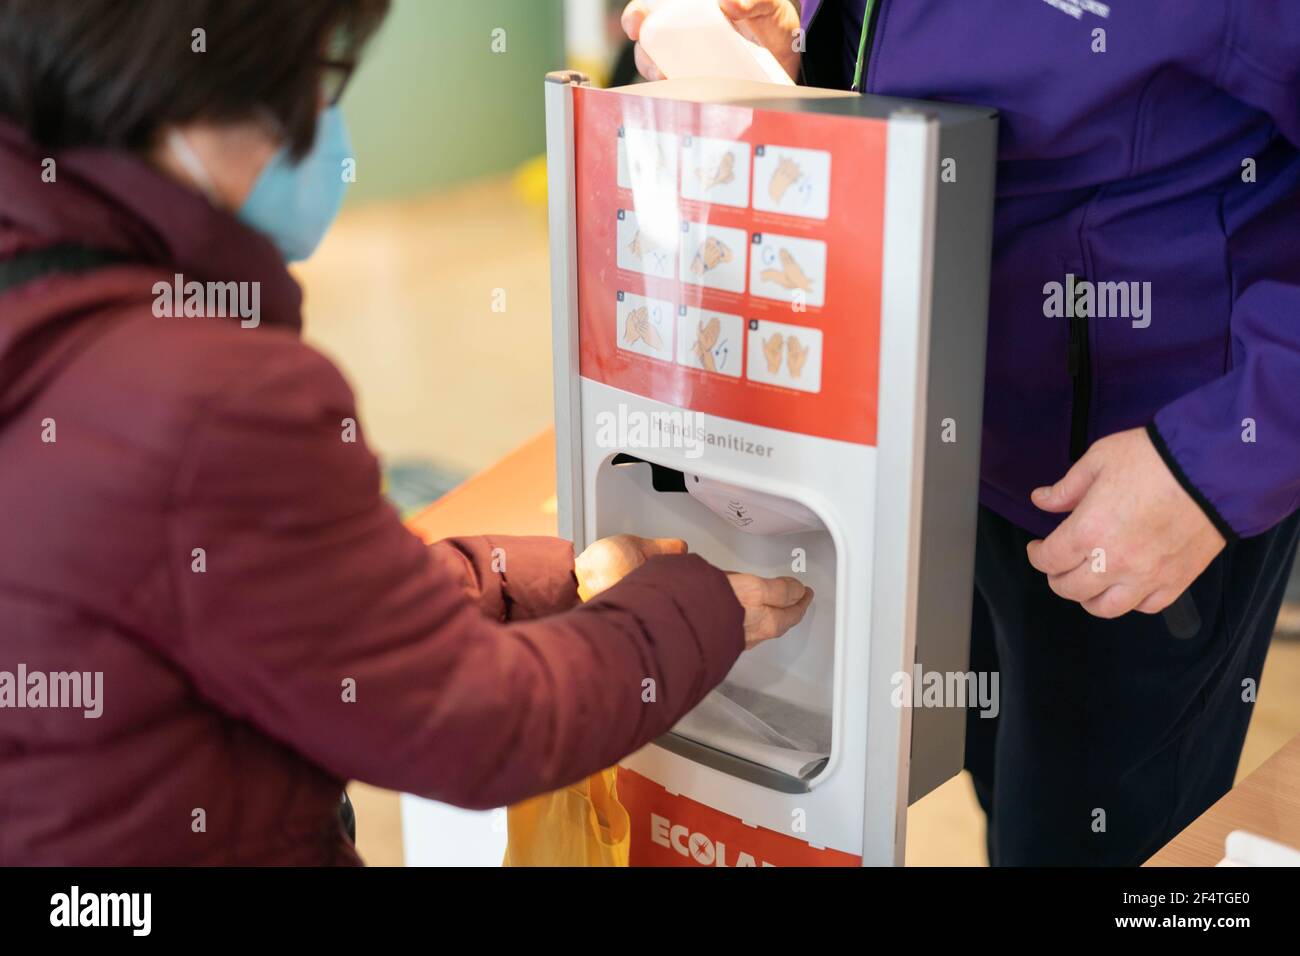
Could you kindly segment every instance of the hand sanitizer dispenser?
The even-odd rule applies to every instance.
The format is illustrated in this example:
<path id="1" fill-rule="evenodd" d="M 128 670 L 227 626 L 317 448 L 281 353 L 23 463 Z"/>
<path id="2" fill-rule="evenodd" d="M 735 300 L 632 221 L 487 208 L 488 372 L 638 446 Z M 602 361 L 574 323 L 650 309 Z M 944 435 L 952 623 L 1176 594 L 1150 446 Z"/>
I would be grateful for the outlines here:
<path id="1" fill-rule="evenodd" d="M 965 707 L 915 708 L 907 688 L 919 672 L 964 675 L 968 662 L 996 128 L 989 109 L 795 88 L 742 80 L 682 79 L 612 90 L 592 90 L 580 74 L 558 73 L 546 85 L 560 531 L 579 546 L 618 532 L 679 537 L 718 567 L 768 576 L 794 575 L 817 591 L 807 617 L 787 635 L 744 654 L 724 682 L 670 732 L 620 765 L 619 796 L 631 814 L 633 865 L 813 865 L 902 863 L 907 805 L 961 769 Z"/>

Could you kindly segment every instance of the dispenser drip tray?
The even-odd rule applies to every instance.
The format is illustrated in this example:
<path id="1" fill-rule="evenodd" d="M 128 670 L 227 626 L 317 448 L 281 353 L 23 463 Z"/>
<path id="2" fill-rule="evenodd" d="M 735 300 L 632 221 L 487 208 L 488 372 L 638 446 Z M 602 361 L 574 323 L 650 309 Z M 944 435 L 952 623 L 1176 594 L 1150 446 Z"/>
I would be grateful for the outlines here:
<path id="1" fill-rule="evenodd" d="M 832 725 L 830 715 L 807 709 L 794 702 L 733 683 L 725 681 L 673 727 L 675 734 L 719 751 L 727 753 L 804 782 L 814 777 L 825 767 L 829 757 Z"/>

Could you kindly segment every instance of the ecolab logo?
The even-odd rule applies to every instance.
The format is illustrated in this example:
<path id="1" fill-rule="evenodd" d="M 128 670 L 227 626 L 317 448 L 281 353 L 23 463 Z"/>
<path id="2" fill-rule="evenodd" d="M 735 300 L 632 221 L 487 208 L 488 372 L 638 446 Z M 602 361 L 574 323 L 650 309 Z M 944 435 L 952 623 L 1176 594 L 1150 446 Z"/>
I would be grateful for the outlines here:
<path id="1" fill-rule="evenodd" d="M 752 854 L 740 852 L 734 864 L 727 863 L 727 846 L 722 842 L 711 839 L 708 835 L 698 832 L 692 832 L 684 825 L 673 825 L 670 820 L 657 814 L 650 813 L 650 840 L 661 847 L 670 849 L 702 866 L 725 867 L 731 865 L 738 867 L 775 866 L 765 860 L 758 864 Z"/>

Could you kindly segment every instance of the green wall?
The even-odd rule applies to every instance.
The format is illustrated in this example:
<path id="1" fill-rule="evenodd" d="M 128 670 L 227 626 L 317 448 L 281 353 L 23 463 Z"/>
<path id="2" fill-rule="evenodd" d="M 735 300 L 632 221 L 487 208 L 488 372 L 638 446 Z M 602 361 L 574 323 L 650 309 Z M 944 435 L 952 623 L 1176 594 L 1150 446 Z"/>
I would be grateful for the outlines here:
<path id="1" fill-rule="evenodd" d="M 390 15 L 371 45 L 343 100 L 357 156 L 357 181 L 349 191 L 349 202 L 406 196 L 508 171 L 545 149 L 542 83 L 545 72 L 562 66 L 564 42 L 561 0 L 394 0 Z M 506 52 L 492 52 L 493 29 L 505 29 Z"/>

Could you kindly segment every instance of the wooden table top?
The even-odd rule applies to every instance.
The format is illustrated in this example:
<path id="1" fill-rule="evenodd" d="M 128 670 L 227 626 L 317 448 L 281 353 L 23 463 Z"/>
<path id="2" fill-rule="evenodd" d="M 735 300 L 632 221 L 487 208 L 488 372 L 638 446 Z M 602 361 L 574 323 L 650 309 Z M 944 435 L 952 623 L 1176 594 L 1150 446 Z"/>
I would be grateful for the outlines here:
<path id="1" fill-rule="evenodd" d="M 1224 857 L 1226 836 L 1233 830 L 1242 829 L 1295 848 L 1300 848 L 1300 735 L 1297 735 L 1256 770 L 1240 782 L 1150 859 L 1145 866 L 1214 866 Z"/>
<path id="2" fill-rule="evenodd" d="M 555 438 L 553 429 L 547 429 L 488 468 L 463 482 L 407 522 L 409 528 L 428 543 L 448 537 L 493 534 L 526 536 L 533 535 L 553 535 L 557 533 Z"/>

